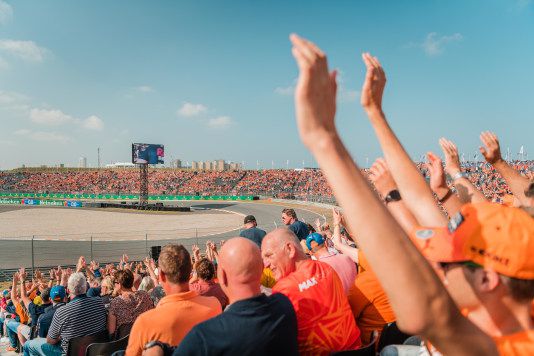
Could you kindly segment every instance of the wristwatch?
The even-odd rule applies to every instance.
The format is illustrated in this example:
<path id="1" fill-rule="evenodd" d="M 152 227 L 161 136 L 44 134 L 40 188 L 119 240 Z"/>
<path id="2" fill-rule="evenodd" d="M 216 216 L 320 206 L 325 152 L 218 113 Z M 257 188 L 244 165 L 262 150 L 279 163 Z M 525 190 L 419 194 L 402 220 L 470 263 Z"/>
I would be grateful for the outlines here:
<path id="1" fill-rule="evenodd" d="M 161 347 L 162 350 L 165 350 L 165 344 L 160 341 L 156 340 L 152 340 L 145 344 L 144 349 L 145 350 L 149 349 L 155 346 L 157 346 Z"/>
<path id="2" fill-rule="evenodd" d="M 146 350 L 156 346 L 160 347 L 165 355 L 169 355 L 173 353 L 174 349 L 174 348 L 166 343 L 156 340 L 152 340 L 154 341 L 150 341 L 144 346 L 143 350 Z"/>
<path id="3" fill-rule="evenodd" d="M 388 193 L 384 199 L 384 202 L 387 204 L 391 202 L 394 202 L 399 201 L 402 199 L 400 194 L 398 190 L 396 188 Z"/>

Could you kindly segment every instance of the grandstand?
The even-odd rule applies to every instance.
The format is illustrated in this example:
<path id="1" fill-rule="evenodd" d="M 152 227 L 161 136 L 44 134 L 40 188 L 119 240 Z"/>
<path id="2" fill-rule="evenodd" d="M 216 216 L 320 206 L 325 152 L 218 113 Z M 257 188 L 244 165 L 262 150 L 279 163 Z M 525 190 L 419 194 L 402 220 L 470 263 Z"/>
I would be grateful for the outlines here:
<path id="1" fill-rule="evenodd" d="M 277 198 L 335 203 L 335 199 L 320 169 L 280 169 L 225 171 L 194 171 L 182 169 L 165 169 L 152 169 L 149 174 L 148 193 L 152 195 L 188 195 L 199 196 L 222 195 L 252 195 Z M 133 169 L 71 169 L 66 168 L 57 170 L 47 169 L 22 169 L 0 172 L 0 192 L 53 193 L 78 194 L 138 194 L 139 188 L 138 171 Z M 469 175 L 469 179 L 491 200 L 499 201 L 510 192 L 504 181 L 489 164 L 478 162 L 465 162 L 461 165 Z M 513 167 L 526 176 L 532 178 L 534 166 L 534 160 L 511 162 Z M 423 175 L 429 176 L 423 163 L 417 165 Z"/>

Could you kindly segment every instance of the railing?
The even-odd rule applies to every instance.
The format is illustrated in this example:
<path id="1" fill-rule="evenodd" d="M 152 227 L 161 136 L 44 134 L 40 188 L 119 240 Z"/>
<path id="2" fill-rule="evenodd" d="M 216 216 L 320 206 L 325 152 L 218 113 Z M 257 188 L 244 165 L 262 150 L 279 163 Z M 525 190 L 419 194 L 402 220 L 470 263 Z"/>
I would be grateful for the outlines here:
<path id="1" fill-rule="evenodd" d="M 237 236 L 241 230 L 238 229 L 222 233 L 206 228 L 195 228 L 193 229 L 171 230 L 161 230 L 144 232 L 138 231 L 128 231 L 116 233 L 54 235 L 21 236 L 8 238 L 0 238 L 0 282 L 11 279 L 13 273 L 17 268 L 25 267 L 30 271 L 37 269 L 47 272 L 53 266 L 70 266 L 74 264 L 79 256 L 85 256 L 87 260 L 94 260 L 102 264 L 108 261 L 118 261 L 123 254 L 127 254 L 131 260 L 141 260 L 150 255 L 151 247 L 156 246 L 163 246 L 170 243 L 183 244 L 191 253 L 193 245 L 198 245 L 204 252 L 206 242 L 211 241 L 218 243 L 222 240 Z M 273 230 L 276 226 L 275 222 L 260 227 L 268 232 Z"/>

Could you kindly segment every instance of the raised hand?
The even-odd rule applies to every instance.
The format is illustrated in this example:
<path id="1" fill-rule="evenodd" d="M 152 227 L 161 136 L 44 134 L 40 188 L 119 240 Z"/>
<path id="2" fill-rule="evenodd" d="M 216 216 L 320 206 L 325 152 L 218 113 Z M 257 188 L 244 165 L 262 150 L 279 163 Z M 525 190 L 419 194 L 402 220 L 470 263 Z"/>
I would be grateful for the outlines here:
<path id="1" fill-rule="evenodd" d="M 80 272 L 86 268 L 86 261 L 84 256 L 80 256 L 77 263 L 76 268 L 76 272 Z"/>
<path id="2" fill-rule="evenodd" d="M 334 208 L 332 208 L 332 210 L 333 222 L 334 226 L 338 226 L 342 224 L 342 220 L 343 218 L 341 212 L 340 212 Z"/>
<path id="3" fill-rule="evenodd" d="M 386 83 L 386 75 L 380 63 L 377 58 L 368 53 L 363 53 L 362 58 L 367 68 L 366 78 L 361 93 L 361 106 L 368 112 L 378 111 L 378 112 L 382 111 L 382 99 L 384 90 Z"/>
<path id="4" fill-rule="evenodd" d="M 42 279 L 42 274 L 40 270 L 38 269 L 36 269 L 34 273 L 35 279 L 40 280 Z"/>
<path id="5" fill-rule="evenodd" d="M 326 55 L 313 43 L 292 33 L 290 40 L 293 46 L 292 53 L 296 61 L 299 68 L 299 76 L 295 92 L 296 114 L 300 136 L 306 146 L 311 147 L 315 144 L 317 139 L 335 134 L 335 127 L 334 120 L 336 109 L 336 93 L 337 89 L 336 78 L 336 70 L 329 73 Z"/>
<path id="6" fill-rule="evenodd" d="M 386 161 L 382 158 L 378 158 L 373 164 L 370 169 L 369 178 L 374 185 L 381 197 L 385 198 L 389 192 L 398 188 L 390 172 Z"/>
<path id="7" fill-rule="evenodd" d="M 19 269 L 18 276 L 20 279 L 21 280 L 25 280 L 27 276 L 27 272 L 26 274 L 25 269 L 26 268 L 22 267 Z"/>
<path id="8" fill-rule="evenodd" d="M 484 157 L 487 162 L 493 165 L 497 162 L 502 160 L 502 158 L 500 150 L 500 146 L 498 138 L 495 133 L 487 131 L 480 134 L 480 139 L 484 146 L 480 146 L 479 149 L 481 153 Z"/>
<path id="9" fill-rule="evenodd" d="M 321 230 L 321 223 L 319 218 L 316 218 L 314 222 L 315 226 L 316 226 L 316 230 L 319 231 Z"/>
<path id="10" fill-rule="evenodd" d="M 444 191 L 448 191 L 448 189 L 445 178 L 444 170 L 442 164 L 442 160 L 438 156 L 431 152 L 428 152 L 427 155 L 428 163 L 424 164 L 428 170 L 430 174 L 430 186 L 433 192 L 434 192 L 440 196 L 440 193 Z"/>
<path id="11" fill-rule="evenodd" d="M 460 162 L 457 148 L 455 144 L 451 141 L 445 138 L 441 138 L 439 141 L 440 145 L 445 157 L 445 170 L 447 174 L 452 177 L 456 175 L 457 173 L 461 172 Z"/>

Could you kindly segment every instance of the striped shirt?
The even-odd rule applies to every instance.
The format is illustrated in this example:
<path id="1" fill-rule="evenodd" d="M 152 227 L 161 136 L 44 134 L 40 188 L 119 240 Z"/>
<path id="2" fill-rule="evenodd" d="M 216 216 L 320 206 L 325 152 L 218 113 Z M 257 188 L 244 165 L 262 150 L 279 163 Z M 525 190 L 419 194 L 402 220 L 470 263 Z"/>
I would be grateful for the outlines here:
<path id="1" fill-rule="evenodd" d="M 85 294 L 75 297 L 73 300 L 57 310 L 54 314 L 48 334 L 49 338 L 56 339 L 61 336 L 61 345 L 64 354 L 66 354 L 69 340 L 76 337 L 85 336 L 105 330 L 107 317 L 105 308 L 101 298 L 89 298 Z"/>

